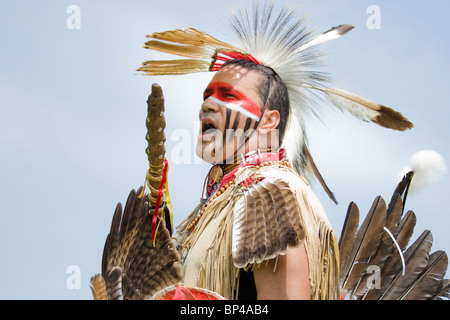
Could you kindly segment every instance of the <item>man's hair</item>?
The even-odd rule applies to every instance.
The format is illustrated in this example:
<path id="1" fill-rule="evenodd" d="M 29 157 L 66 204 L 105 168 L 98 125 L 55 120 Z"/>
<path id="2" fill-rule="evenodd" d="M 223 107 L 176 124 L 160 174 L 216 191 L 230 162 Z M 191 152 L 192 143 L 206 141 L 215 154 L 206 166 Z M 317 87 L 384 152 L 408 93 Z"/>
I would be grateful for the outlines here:
<path id="1" fill-rule="evenodd" d="M 229 60 L 222 65 L 222 68 L 231 65 L 237 65 L 249 70 L 253 70 L 259 72 L 262 77 L 261 81 L 257 87 L 258 91 L 263 102 L 261 108 L 262 114 L 267 107 L 270 110 L 277 110 L 280 115 L 280 122 L 277 128 L 279 133 L 279 142 L 282 143 L 290 112 L 290 107 L 288 91 L 286 86 L 277 73 L 271 68 L 248 60 L 240 59 L 236 59 L 234 60 Z"/>

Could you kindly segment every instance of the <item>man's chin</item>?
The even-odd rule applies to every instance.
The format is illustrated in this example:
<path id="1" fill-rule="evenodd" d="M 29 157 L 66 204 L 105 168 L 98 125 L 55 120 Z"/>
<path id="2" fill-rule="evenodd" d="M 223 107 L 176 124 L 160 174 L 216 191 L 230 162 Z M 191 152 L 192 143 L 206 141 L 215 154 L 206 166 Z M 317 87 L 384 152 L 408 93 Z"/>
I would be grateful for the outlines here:
<path id="1" fill-rule="evenodd" d="M 218 151 L 216 145 L 210 142 L 201 142 L 200 140 L 197 144 L 196 151 L 196 155 L 202 159 L 206 162 L 212 164 L 221 164 L 223 161 L 223 153 L 221 147 Z"/>
<path id="2" fill-rule="evenodd" d="M 199 141 L 197 144 L 196 151 L 196 155 L 200 158 L 204 160 L 205 162 L 213 164 L 216 160 L 215 157 L 214 146 L 210 143 L 203 142 Z"/>

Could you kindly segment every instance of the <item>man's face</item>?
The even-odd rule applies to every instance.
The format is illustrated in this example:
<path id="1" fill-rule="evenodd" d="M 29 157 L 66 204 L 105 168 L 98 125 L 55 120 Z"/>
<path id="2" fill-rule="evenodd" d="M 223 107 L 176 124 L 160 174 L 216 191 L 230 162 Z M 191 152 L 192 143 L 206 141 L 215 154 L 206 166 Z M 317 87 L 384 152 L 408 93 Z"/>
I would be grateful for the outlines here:
<path id="1" fill-rule="evenodd" d="M 217 72 L 207 87 L 204 92 L 204 101 L 201 108 L 200 115 L 201 124 L 196 151 L 197 155 L 209 163 L 222 163 L 232 161 L 235 156 L 251 150 L 245 150 L 244 146 L 250 135 L 254 134 L 254 131 L 261 117 L 261 106 L 262 102 L 257 87 L 261 77 L 259 73 L 255 71 L 250 71 L 237 65 L 230 65 Z"/>

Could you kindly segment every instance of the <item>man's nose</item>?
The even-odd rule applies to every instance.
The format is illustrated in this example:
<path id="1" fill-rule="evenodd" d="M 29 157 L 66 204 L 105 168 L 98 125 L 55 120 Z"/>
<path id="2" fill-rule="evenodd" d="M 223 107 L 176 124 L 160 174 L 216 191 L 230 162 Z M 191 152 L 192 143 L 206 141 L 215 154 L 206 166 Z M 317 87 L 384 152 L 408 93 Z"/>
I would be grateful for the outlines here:
<path id="1" fill-rule="evenodd" d="M 201 112 L 207 113 L 208 112 L 218 112 L 220 108 L 219 104 L 218 104 L 211 99 L 207 98 L 202 104 L 201 108 Z"/>

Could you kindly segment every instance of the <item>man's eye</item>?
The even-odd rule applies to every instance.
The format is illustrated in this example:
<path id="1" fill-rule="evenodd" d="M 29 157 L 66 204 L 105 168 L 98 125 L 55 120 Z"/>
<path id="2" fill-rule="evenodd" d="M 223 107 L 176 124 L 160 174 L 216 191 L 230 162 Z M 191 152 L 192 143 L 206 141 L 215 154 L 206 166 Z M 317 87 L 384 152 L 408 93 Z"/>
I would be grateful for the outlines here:
<path id="1" fill-rule="evenodd" d="M 226 96 L 225 94 L 226 98 L 230 99 L 234 99 L 237 100 L 238 98 L 238 97 L 232 94 L 226 94 Z"/>
<path id="2" fill-rule="evenodd" d="M 210 96 L 211 95 L 204 95 L 203 97 L 203 101 L 207 100 Z"/>

